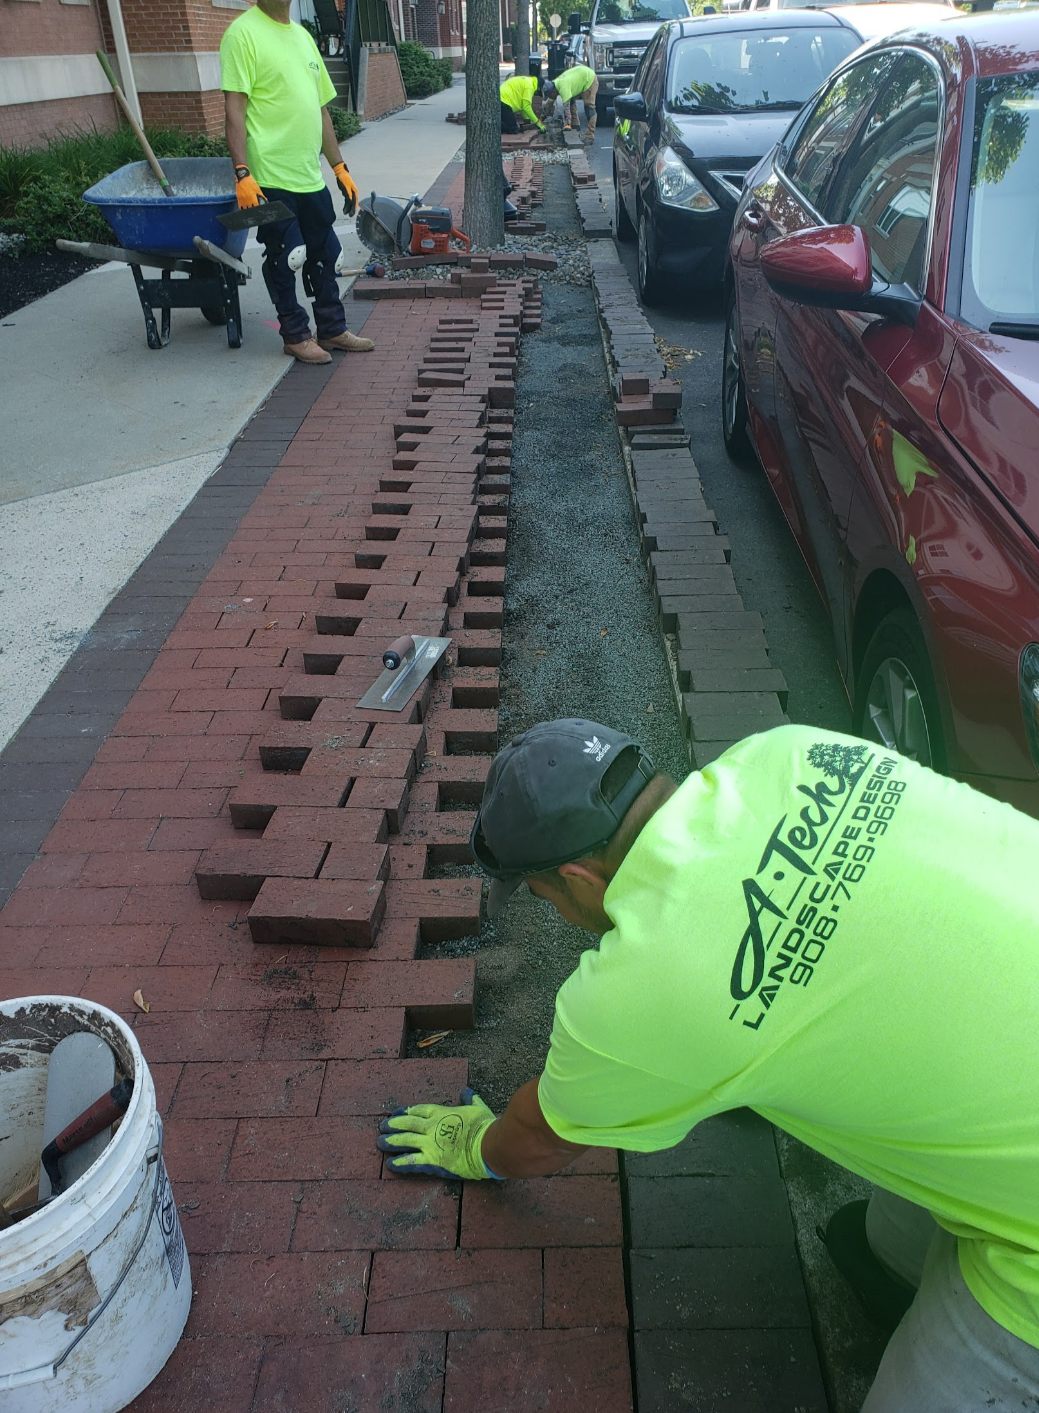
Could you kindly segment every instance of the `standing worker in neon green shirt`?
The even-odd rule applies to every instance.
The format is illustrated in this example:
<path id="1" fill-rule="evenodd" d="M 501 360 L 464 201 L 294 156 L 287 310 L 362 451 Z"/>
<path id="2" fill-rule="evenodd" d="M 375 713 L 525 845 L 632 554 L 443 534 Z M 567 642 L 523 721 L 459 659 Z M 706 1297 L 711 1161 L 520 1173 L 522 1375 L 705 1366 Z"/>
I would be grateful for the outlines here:
<path id="1" fill-rule="evenodd" d="M 541 133 L 545 131 L 544 125 L 534 111 L 532 104 L 539 87 L 539 78 L 516 75 L 500 84 L 501 118 L 501 129 L 503 133 L 515 134 L 519 132 L 518 115 L 535 125 Z"/>
<path id="2" fill-rule="evenodd" d="M 545 1073 L 518 1090 L 499 1120 L 468 1090 L 458 1108 L 420 1104 L 385 1119 L 380 1140 L 394 1171 L 485 1178 L 542 1176 L 565 1167 L 589 1144 L 646 1152 L 673 1147 L 704 1117 L 745 1106 L 877 1185 L 852 1251 L 871 1265 L 866 1277 L 916 1295 L 889 1344 L 862 1413 L 1005 1413 L 1039 1406 L 1039 973 L 1039 822 L 875 745 L 795 725 L 750 737 L 676 788 L 629 737 L 589 721 L 546 722 L 512 741 L 494 760 L 472 834 L 473 857 L 492 879 L 487 909 L 492 916 L 523 882 L 568 920 L 604 936 L 559 991 Z"/>
<path id="3" fill-rule="evenodd" d="M 256 235 L 265 248 L 263 276 L 279 319 L 284 351 L 305 364 L 330 363 L 332 350 L 369 351 L 373 343 L 348 332 L 336 276 L 336 263 L 342 252 L 334 230 L 334 209 L 321 172 L 319 155 L 324 154 L 335 174 L 348 216 L 356 211 L 357 189 L 342 158 L 327 105 L 337 96 L 312 35 L 290 20 L 290 0 L 260 0 L 225 30 L 220 49 L 227 140 L 235 171 L 239 208 L 254 207 L 264 200 L 282 200 L 294 213 L 293 220 L 259 226 Z M 309 319 L 296 298 L 296 272 L 302 264 L 304 288 L 313 300 L 317 338 L 312 337 Z"/>
<path id="4" fill-rule="evenodd" d="M 596 98 L 598 90 L 598 79 L 593 69 L 582 65 L 574 65 L 546 84 L 544 92 L 545 101 L 551 106 L 557 96 L 562 100 L 563 120 L 563 130 L 580 129 L 578 109 L 578 98 L 583 102 L 587 128 L 583 141 L 590 144 L 594 141 L 597 119 Z"/>

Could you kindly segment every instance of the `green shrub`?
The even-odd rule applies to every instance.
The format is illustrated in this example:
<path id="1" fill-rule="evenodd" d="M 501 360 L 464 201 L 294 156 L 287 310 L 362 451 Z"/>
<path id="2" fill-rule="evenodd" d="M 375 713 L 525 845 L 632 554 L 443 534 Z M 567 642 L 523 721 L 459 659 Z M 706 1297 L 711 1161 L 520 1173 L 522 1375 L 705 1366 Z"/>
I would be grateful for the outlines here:
<path id="1" fill-rule="evenodd" d="M 351 110 L 332 104 L 329 108 L 337 141 L 342 142 L 358 133 L 361 129 L 361 122 L 356 113 Z"/>
<path id="2" fill-rule="evenodd" d="M 427 97 L 442 90 L 450 84 L 453 71 L 450 61 L 435 59 L 430 50 L 413 41 L 403 41 L 398 46 L 398 56 L 402 78 L 407 96 L 411 98 Z"/>
<path id="3" fill-rule="evenodd" d="M 95 208 L 82 201 L 82 193 L 106 175 L 131 162 L 144 159 L 134 134 L 127 126 L 112 132 L 85 130 L 57 136 L 40 149 L 0 148 L 0 217 L 5 229 L 26 236 L 20 249 L 27 252 L 51 249 L 56 238 L 112 243 L 112 232 Z M 170 128 L 147 128 L 147 136 L 160 160 L 165 157 L 215 157 L 228 155 L 226 140 Z"/>

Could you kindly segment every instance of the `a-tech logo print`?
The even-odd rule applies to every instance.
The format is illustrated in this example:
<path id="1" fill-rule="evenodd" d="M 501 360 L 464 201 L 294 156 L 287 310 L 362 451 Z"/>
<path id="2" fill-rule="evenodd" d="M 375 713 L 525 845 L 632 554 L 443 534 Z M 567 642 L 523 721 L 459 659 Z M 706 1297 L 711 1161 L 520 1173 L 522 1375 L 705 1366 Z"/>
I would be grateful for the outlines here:
<path id="1" fill-rule="evenodd" d="M 600 763 L 611 749 L 611 745 L 601 743 L 596 735 L 591 740 L 585 742 L 584 753 L 594 756 L 597 762 Z"/>
<path id="2" fill-rule="evenodd" d="M 807 750 L 807 763 L 824 776 L 811 785 L 797 784 L 791 806 L 802 805 L 794 821 L 784 812 L 765 844 L 755 875 L 742 880 L 747 924 L 735 951 L 729 990 L 734 1005 L 728 1019 L 757 1032 L 784 984 L 806 988 L 839 927 L 841 910 L 853 902 L 853 889 L 863 880 L 904 797 L 908 782 L 897 778 L 898 757 L 879 757 L 867 747 L 820 741 Z"/>

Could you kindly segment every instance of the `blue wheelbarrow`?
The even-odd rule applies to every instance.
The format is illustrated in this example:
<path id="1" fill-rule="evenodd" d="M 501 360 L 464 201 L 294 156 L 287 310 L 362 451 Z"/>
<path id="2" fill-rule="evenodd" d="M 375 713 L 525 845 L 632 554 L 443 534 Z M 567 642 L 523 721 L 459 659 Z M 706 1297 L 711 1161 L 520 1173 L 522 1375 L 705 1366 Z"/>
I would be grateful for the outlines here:
<path id="1" fill-rule="evenodd" d="M 198 308 L 209 323 L 225 326 L 229 347 L 238 349 L 242 341 L 242 323 L 238 290 L 251 273 L 241 259 L 248 236 L 248 229 L 229 231 L 217 218 L 237 211 L 234 172 L 230 158 L 166 158 L 162 164 L 176 195 L 170 198 L 161 189 L 146 161 L 129 163 L 85 191 L 83 200 L 98 207 L 121 243 L 117 246 L 58 240 L 61 249 L 100 260 L 125 262 L 133 272 L 145 321 L 149 349 L 163 348 L 169 341 L 171 308 Z M 145 278 L 141 271 L 147 267 L 161 270 L 160 278 Z"/>

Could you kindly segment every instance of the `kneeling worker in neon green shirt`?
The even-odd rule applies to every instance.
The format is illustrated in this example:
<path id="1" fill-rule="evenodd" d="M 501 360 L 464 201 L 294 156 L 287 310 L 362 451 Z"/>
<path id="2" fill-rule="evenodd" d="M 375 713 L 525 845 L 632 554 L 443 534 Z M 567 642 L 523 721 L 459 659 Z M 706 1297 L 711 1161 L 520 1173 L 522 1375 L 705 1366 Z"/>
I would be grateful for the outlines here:
<path id="1" fill-rule="evenodd" d="M 509 743 L 492 764 L 471 842 L 475 859 L 492 879 L 487 909 L 493 915 L 523 881 L 566 919 L 603 936 L 560 989 L 545 1073 L 519 1090 L 498 1120 L 469 1090 L 457 1108 L 420 1104 L 384 1120 L 380 1146 L 394 1154 L 392 1170 L 477 1178 L 528 1177 L 556 1172 L 590 1144 L 646 1152 L 673 1147 L 704 1117 L 745 1106 L 878 1186 L 864 1221 L 880 1278 L 920 1288 L 889 1344 L 862 1413 L 989 1413 L 1039 1403 L 1039 950 L 1039 822 L 878 746 L 813 728 L 792 725 L 748 738 L 676 788 L 629 737 L 592 722 L 567 720 L 542 724 Z"/>
<path id="2" fill-rule="evenodd" d="M 516 75 L 500 84 L 501 120 L 501 129 L 502 133 L 515 134 L 519 132 L 518 115 L 536 126 L 541 133 L 545 131 L 542 121 L 534 112 L 532 104 L 539 87 L 539 78 Z"/>

